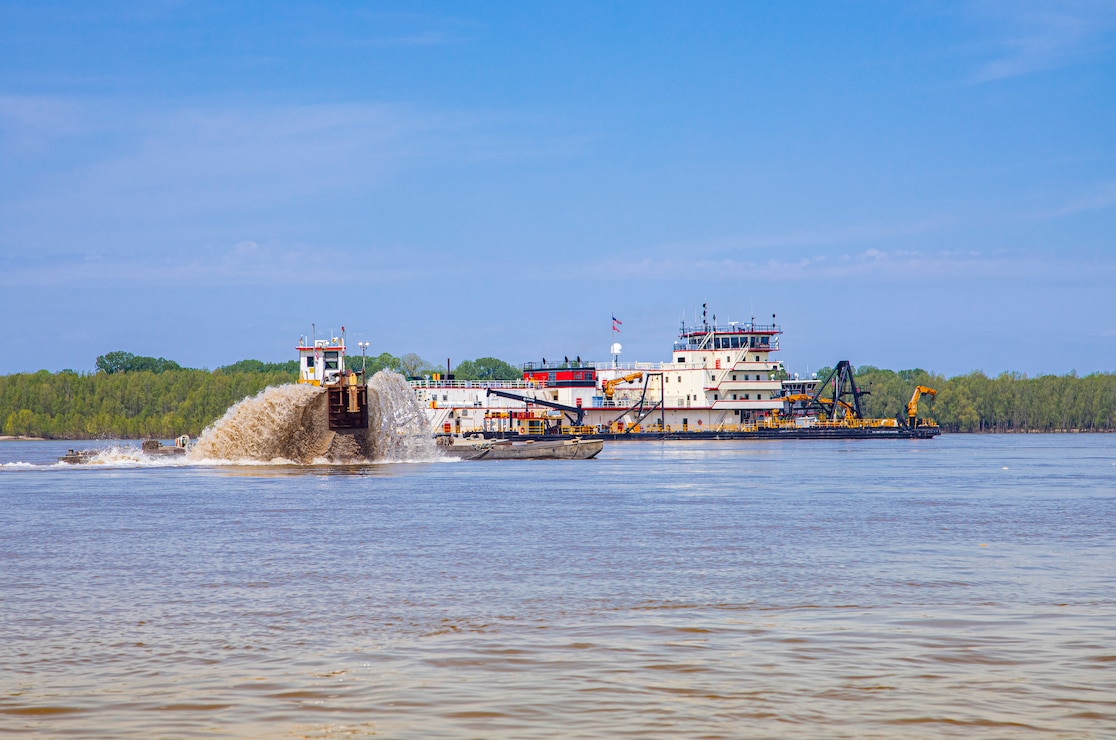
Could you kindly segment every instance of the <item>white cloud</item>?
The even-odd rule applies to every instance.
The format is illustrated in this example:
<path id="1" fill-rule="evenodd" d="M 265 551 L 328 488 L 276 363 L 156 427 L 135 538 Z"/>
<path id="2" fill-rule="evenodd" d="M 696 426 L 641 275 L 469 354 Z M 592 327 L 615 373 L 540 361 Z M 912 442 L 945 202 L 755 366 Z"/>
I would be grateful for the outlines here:
<path id="1" fill-rule="evenodd" d="M 774 258 L 765 260 L 717 259 L 661 259 L 645 258 L 637 260 L 612 259 L 593 268 L 598 274 L 621 275 L 627 279 L 657 281 L 752 282 L 804 285 L 831 284 L 837 289 L 852 289 L 867 282 L 894 282 L 903 284 L 980 279 L 1021 280 L 1081 279 L 1080 265 L 1069 265 L 1047 256 L 950 250 L 929 251 L 868 249 L 862 252 L 831 255 L 820 254 L 786 259 Z M 1096 265 L 1089 273 L 1092 280 L 1100 272 L 1116 272 L 1115 265 Z"/>
<path id="2" fill-rule="evenodd" d="M 403 106 L 364 104 L 334 104 L 295 106 L 154 109 L 123 100 L 7 99 L 0 101 L 0 131 L 23 160 L 8 176 L 8 184 L 0 194 L 0 240 L 6 244 L 46 240 L 61 243 L 92 234 L 120 246 L 122 233 L 144 233 L 147 242 L 164 240 L 176 226 L 206 223 L 223 214 L 295 206 L 303 199 L 328 189 L 375 187 L 415 152 L 423 136 L 446 128 L 448 122 Z"/>
<path id="3" fill-rule="evenodd" d="M 397 253 L 388 251 L 366 252 L 355 258 L 344 250 L 304 245 L 261 244 L 247 240 L 228 246 L 187 250 L 171 250 L 155 247 L 145 252 L 126 254 L 84 253 L 76 252 L 39 259 L 32 257 L 0 259 L 0 286 L 16 287 L 32 285 L 54 287 L 83 284 L 122 285 L 141 283 L 146 285 L 251 286 L 288 287 L 302 285 L 368 285 L 420 279 L 424 271 Z"/>
<path id="4" fill-rule="evenodd" d="M 0 152 L 9 162 L 14 158 L 24 159 L 48 155 L 51 145 L 61 138 L 77 136 L 88 132 L 88 123 L 82 120 L 85 107 L 77 100 L 45 96 L 0 95 Z"/>
<path id="5" fill-rule="evenodd" d="M 338 202 L 340 211 L 353 216 L 374 206 L 376 197 L 403 172 L 481 162 L 506 162 L 565 156 L 584 145 L 580 138 L 548 130 L 547 123 L 500 112 L 433 111 L 407 105 L 376 103 L 327 103 L 294 105 L 234 104 L 155 108 L 120 99 L 0 98 L 0 152 L 23 158 L 0 186 L 0 250 L 42 249 L 65 252 L 68 244 L 120 253 L 154 243 L 228 243 L 231 231 L 254 231 L 253 226 L 290 219 L 306 227 L 305 213 L 322 222 Z"/>
<path id="6" fill-rule="evenodd" d="M 692 251 L 704 254 L 799 248 L 817 248 L 847 245 L 856 245 L 868 242 L 892 240 L 931 233 L 951 223 L 951 219 L 936 217 L 906 222 L 887 222 L 820 227 L 755 234 L 749 234 L 695 242 L 675 243 L 665 245 L 658 249 L 663 254 L 673 254 L 683 251 Z"/>
<path id="7" fill-rule="evenodd" d="M 1050 210 L 1039 212 L 1034 218 L 1042 220 L 1059 218 L 1116 207 L 1116 182 L 1097 188 L 1092 192 L 1079 197 Z"/>
<path id="8" fill-rule="evenodd" d="M 973 74 L 973 82 L 983 83 L 1021 76 L 1091 60 L 1111 46 L 1111 36 L 1116 27 L 1116 4 L 1102 0 L 1083 0 L 1054 2 L 1047 0 L 988 0 L 971 5 L 974 14 L 996 26 L 995 38 L 990 44 L 989 58 Z"/>

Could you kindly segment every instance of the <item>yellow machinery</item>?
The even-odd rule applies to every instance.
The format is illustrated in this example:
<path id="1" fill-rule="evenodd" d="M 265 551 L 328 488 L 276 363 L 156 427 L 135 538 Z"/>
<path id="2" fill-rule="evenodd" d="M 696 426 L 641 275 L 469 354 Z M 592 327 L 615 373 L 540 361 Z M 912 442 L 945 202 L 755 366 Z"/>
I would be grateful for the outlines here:
<path id="1" fill-rule="evenodd" d="M 838 399 L 835 403 L 845 410 L 844 418 L 849 419 L 857 419 L 858 415 L 854 407 L 850 404 L 842 400 Z M 824 404 L 831 403 L 831 399 L 819 398 L 818 401 Z M 836 419 L 836 414 L 833 415 Z"/>
<path id="2" fill-rule="evenodd" d="M 842 400 L 837 400 L 835 403 L 833 399 L 821 397 L 816 397 L 810 394 L 790 394 L 785 396 L 773 399 L 773 400 L 786 402 L 792 404 L 797 402 L 814 403 L 819 404 L 827 411 L 832 411 L 831 415 L 836 418 L 834 404 L 845 410 L 845 418 L 854 419 L 858 418 L 855 408 L 850 404 Z"/>
<path id="3" fill-rule="evenodd" d="M 638 380 L 643 378 L 643 372 L 635 372 L 613 379 L 602 382 L 602 390 L 605 397 L 611 399 L 614 397 L 615 387 L 621 384 Z"/>
<path id="4" fill-rule="evenodd" d="M 936 396 L 937 392 L 936 390 L 928 387 L 919 385 L 915 389 L 911 398 L 907 405 L 907 409 L 909 424 L 912 428 L 916 426 L 916 419 L 918 411 L 918 401 L 922 395 L 926 395 L 932 397 Z"/>

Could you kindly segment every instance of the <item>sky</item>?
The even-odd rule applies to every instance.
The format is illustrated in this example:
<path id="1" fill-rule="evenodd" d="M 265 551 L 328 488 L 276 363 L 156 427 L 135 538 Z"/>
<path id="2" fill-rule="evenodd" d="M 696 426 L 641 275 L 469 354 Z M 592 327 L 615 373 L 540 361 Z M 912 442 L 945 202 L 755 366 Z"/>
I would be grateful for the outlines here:
<path id="1" fill-rule="evenodd" d="M 0 322 L 6 340 L 0 373 L 92 369 L 97 355 L 120 350 L 210 369 L 246 358 L 287 361 L 301 335 L 347 332 L 348 342 L 369 341 L 371 354 L 415 352 L 436 365 L 490 355 L 515 363 L 565 356 L 604 361 L 619 340 L 624 361 L 666 361 L 681 322 L 695 322 L 704 303 L 719 322 L 775 319 L 783 331 L 779 359 L 800 374 L 843 360 L 897 370 L 918 367 L 945 374 L 1116 372 L 1116 2 L 613 2 L 7 2 L 0 3 Z"/>

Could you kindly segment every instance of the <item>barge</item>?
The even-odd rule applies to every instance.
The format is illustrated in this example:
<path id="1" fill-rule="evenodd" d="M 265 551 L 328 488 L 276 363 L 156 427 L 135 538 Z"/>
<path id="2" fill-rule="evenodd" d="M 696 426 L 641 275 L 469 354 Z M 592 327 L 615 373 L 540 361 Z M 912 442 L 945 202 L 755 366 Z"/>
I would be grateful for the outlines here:
<path id="1" fill-rule="evenodd" d="M 585 440 L 577 437 L 551 440 L 527 440 L 523 441 L 459 438 L 444 436 L 439 438 L 439 450 L 445 454 L 465 460 L 556 460 L 591 459 L 597 456 L 603 449 L 604 441 L 598 438 Z"/>

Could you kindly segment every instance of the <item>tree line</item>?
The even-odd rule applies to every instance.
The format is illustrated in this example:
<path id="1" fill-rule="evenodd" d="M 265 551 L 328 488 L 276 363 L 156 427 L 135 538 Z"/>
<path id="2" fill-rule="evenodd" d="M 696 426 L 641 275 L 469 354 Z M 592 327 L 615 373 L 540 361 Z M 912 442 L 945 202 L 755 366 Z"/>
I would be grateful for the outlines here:
<path id="1" fill-rule="evenodd" d="M 919 417 L 935 419 L 946 432 L 1003 432 L 1116 431 L 1116 373 L 1095 373 L 1080 377 L 1075 374 L 1029 377 L 1019 373 L 1004 373 L 992 378 L 979 371 L 948 378 L 919 369 L 894 372 L 864 365 L 856 370 L 857 384 L 870 392 L 862 398 L 862 410 L 868 418 L 906 417 L 906 405 L 918 384 L 937 390 L 935 398 L 923 397 L 919 402 Z"/>
<path id="2" fill-rule="evenodd" d="M 172 438 L 182 434 L 197 436 L 235 403 L 268 387 L 297 381 L 298 361 L 271 363 L 248 359 L 212 370 L 185 368 L 166 358 L 145 357 L 118 351 L 97 357 L 94 373 L 77 373 L 68 369 L 54 374 L 48 371 L 0 376 L 0 435 L 29 436 L 59 439 L 140 438 Z M 359 370 L 365 361 L 368 377 L 385 367 L 409 377 L 423 377 L 439 370 L 414 353 L 397 357 L 388 353 L 366 358 L 348 356 L 349 368 Z M 514 379 L 522 376 L 516 368 L 493 357 L 462 361 L 453 372 L 457 378 L 471 380 Z"/>
<path id="3" fill-rule="evenodd" d="M 46 372 L 0 376 L 0 434 L 65 439 L 116 438 L 171 438 L 184 433 L 196 436 L 237 401 L 270 387 L 296 381 L 298 361 L 275 363 L 246 360 L 212 370 L 185 368 L 170 360 L 113 352 L 97 358 L 95 373 Z M 863 366 L 856 370 L 857 384 L 870 392 L 862 398 L 862 412 L 869 418 L 906 417 L 906 405 L 917 384 L 937 389 L 937 396 L 920 400 L 919 417 L 935 419 L 948 432 L 1085 431 L 1116 431 L 1116 373 L 1030 377 L 1012 372 L 990 377 L 979 371 L 949 378 L 920 369 L 895 371 Z M 348 357 L 351 369 L 359 369 L 364 361 L 369 376 L 385 367 L 415 378 L 441 371 L 415 354 L 396 356 L 384 352 L 371 358 Z M 460 380 L 508 380 L 521 378 L 521 370 L 495 357 L 461 361 L 452 372 Z"/>

